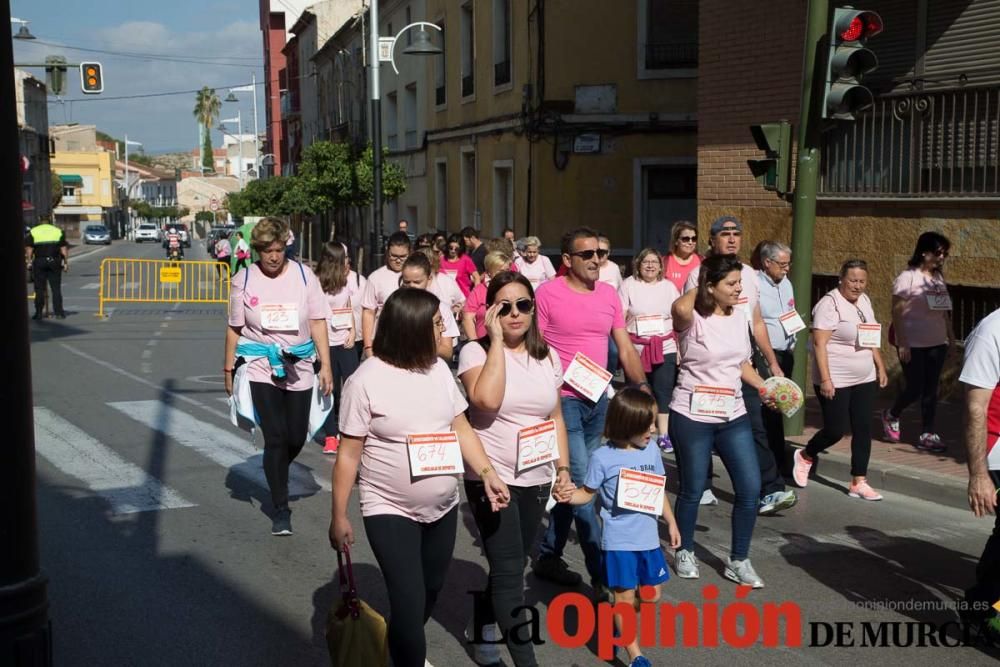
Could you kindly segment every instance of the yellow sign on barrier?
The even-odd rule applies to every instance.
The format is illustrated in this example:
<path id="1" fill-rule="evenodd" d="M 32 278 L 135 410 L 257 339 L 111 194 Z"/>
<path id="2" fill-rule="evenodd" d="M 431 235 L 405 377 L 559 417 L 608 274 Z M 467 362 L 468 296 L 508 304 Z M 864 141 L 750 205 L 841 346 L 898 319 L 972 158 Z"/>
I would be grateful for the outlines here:
<path id="1" fill-rule="evenodd" d="M 229 264 L 212 261 L 178 261 L 147 259 L 105 258 L 100 265 L 99 317 L 104 317 L 105 303 L 228 303 L 230 290 Z"/>
<path id="2" fill-rule="evenodd" d="M 171 266 L 160 267 L 159 274 L 160 283 L 180 283 L 181 281 L 182 273 L 180 267 Z"/>

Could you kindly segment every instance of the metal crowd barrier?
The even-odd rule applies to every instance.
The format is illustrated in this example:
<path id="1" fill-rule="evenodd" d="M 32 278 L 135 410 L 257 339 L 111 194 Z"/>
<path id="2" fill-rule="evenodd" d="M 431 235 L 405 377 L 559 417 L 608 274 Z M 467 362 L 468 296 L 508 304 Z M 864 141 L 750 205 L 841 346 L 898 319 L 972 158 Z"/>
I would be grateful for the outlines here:
<path id="1" fill-rule="evenodd" d="M 212 261 L 165 260 L 118 258 L 104 258 L 100 266 L 99 317 L 104 317 L 105 303 L 228 303 L 230 288 L 230 276 L 228 264 Z"/>

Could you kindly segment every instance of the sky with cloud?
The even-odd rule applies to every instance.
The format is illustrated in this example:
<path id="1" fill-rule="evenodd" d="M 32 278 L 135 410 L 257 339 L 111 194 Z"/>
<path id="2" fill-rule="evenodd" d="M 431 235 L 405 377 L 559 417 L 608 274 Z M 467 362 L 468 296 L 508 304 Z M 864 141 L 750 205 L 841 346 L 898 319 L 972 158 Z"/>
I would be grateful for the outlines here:
<path id="1" fill-rule="evenodd" d="M 198 142 L 198 127 L 193 115 L 194 92 L 145 98 L 139 96 L 212 87 L 223 100 L 229 87 L 248 84 L 256 73 L 259 127 L 264 128 L 263 51 L 257 0 L 90 0 L 11 0 L 11 16 L 30 21 L 29 28 L 36 41 L 14 40 L 15 63 L 43 62 L 47 55 L 64 55 L 69 63 L 95 60 L 103 63 L 104 91 L 102 95 L 82 95 L 78 73 L 70 67 L 64 98 L 49 97 L 49 124 L 72 122 L 94 125 L 111 135 L 141 141 L 147 153 L 194 149 Z M 241 109 L 244 132 L 253 133 L 252 99 L 249 93 L 237 93 L 240 103 L 223 103 L 221 118 L 234 118 Z M 221 133 L 213 130 L 213 145 L 221 146 Z M 44 69 L 28 69 L 44 81 Z"/>

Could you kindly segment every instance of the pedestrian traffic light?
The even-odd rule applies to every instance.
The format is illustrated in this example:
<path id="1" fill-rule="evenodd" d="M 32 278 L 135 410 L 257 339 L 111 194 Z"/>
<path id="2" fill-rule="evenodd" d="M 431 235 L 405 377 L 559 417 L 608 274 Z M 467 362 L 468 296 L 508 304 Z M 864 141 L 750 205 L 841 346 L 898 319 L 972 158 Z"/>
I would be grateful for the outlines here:
<path id="1" fill-rule="evenodd" d="M 84 94 L 98 94 L 103 92 L 103 86 L 102 67 L 100 63 L 96 62 L 82 62 L 80 66 L 81 89 Z"/>
<path id="2" fill-rule="evenodd" d="M 765 189 L 783 194 L 790 192 L 790 168 L 792 155 L 791 136 L 791 125 L 787 120 L 750 126 L 751 133 L 759 149 L 765 151 L 766 159 L 760 160 L 748 160 L 748 165 L 755 178 Z"/>
<path id="3" fill-rule="evenodd" d="M 829 48 L 822 111 L 822 117 L 843 120 L 855 120 L 857 115 L 871 108 L 875 101 L 871 91 L 861 83 L 864 75 L 876 69 L 879 61 L 874 53 L 864 46 L 868 39 L 882 32 L 883 24 L 880 15 L 873 11 L 844 8 L 834 8 L 828 32 Z"/>

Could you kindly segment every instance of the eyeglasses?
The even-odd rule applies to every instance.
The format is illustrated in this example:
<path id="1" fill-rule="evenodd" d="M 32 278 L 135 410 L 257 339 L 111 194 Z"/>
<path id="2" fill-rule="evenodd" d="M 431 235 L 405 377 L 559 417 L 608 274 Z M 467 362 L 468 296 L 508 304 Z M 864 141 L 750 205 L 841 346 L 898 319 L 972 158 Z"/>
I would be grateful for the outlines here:
<path id="1" fill-rule="evenodd" d="M 409 255 L 398 255 L 390 253 L 388 256 L 388 260 L 395 262 L 404 262 Z"/>
<path id="2" fill-rule="evenodd" d="M 571 256 L 580 258 L 586 261 L 592 260 L 595 255 L 600 259 L 606 258 L 609 254 L 609 250 L 605 249 L 591 250 L 582 251 L 567 253 Z"/>
<path id="3" fill-rule="evenodd" d="M 782 269 L 787 270 L 791 265 L 791 261 L 781 262 L 775 260 L 769 259 L 765 261 L 767 261 L 776 265 Z"/>
<path id="4" fill-rule="evenodd" d="M 534 306 L 534 301 L 529 298 L 521 298 L 512 303 L 508 301 L 501 302 L 501 306 L 497 314 L 501 317 L 505 317 L 510 314 L 515 306 L 520 313 L 526 315 L 532 313 Z"/>
<path id="5" fill-rule="evenodd" d="M 655 260 L 647 261 L 645 260 L 640 263 L 641 268 L 642 267 L 658 268 L 663 265 L 661 261 Z"/>
<path id="6" fill-rule="evenodd" d="M 697 240 L 697 236 L 682 236 L 678 238 L 679 243 L 680 242 L 688 243 L 691 242 L 696 242 Z"/>

